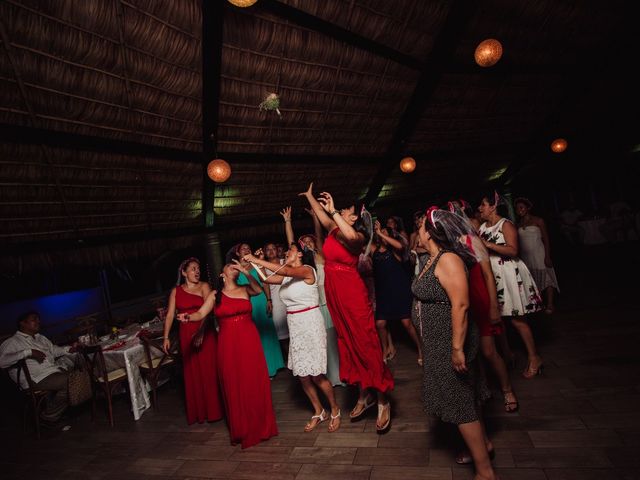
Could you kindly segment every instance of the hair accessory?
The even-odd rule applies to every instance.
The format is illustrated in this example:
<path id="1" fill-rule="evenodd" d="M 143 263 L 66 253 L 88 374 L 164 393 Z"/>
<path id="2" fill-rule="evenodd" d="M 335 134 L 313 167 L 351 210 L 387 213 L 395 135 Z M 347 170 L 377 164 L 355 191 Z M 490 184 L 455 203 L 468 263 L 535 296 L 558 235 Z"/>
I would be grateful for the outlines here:
<path id="1" fill-rule="evenodd" d="M 431 225 L 435 228 L 435 220 L 434 213 L 440 209 L 436 206 L 432 206 L 427 209 L 425 214 Z"/>

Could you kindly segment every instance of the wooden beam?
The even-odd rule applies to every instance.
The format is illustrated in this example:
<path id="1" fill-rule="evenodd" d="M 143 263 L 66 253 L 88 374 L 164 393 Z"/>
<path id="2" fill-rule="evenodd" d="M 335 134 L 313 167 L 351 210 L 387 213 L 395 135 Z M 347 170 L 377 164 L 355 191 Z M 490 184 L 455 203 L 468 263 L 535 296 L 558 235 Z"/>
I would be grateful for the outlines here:
<path id="1" fill-rule="evenodd" d="M 214 213 L 215 183 L 207 176 L 207 165 L 215 156 L 217 144 L 217 133 L 219 118 L 219 104 L 221 84 L 221 71 L 225 2 L 203 0 L 202 5 L 202 136 L 203 141 L 202 164 L 203 175 L 202 182 L 202 202 L 204 226 L 210 229 L 214 224 Z"/>
<path id="2" fill-rule="evenodd" d="M 65 148 L 111 154 L 126 155 L 151 158 L 159 158 L 180 161 L 201 163 L 202 159 L 202 154 L 198 152 L 170 148 L 93 136 L 16 125 L 0 124 L 0 140 L 10 143 L 37 145 L 46 145 L 52 147 Z"/>
<path id="3" fill-rule="evenodd" d="M 378 171 L 374 177 L 365 198 L 365 204 L 372 207 L 389 176 L 399 160 L 407 139 L 414 130 L 424 109 L 434 93 L 451 60 L 476 7 L 474 0 L 455 0 L 452 5 L 439 35 L 435 40 L 429 56 L 422 69 L 413 93 L 401 118 L 394 134 L 385 157 L 379 164 Z"/>
<path id="4" fill-rule="evenodd" d="M 312 30 L 337 40 L 416 70 L 423 69 L 423 63 L 411 56 L 405 54 L 385 45 L 379 43 L 350 31 L 335 24 L 310 14 L 291 6 L 280 2 L 276 0 L 260 0 L 256 5 L 256 7 L 299 25 L 305 28 Z"/>

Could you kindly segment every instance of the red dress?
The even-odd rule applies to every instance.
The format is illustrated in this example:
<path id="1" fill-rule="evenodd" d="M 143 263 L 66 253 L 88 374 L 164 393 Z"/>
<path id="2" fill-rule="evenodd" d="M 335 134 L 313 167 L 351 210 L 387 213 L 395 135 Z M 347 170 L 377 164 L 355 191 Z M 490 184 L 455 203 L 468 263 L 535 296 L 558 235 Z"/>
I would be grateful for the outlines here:
<path id="1" fill-rule="evenodd" d="M 272 403 L 270 379 L 258 331 L 252 319 L 252 308 L 249 299 L 232 298 L 222 293 L 221 304 L 215 306 L 215 313 L 220 327 L 218 347 L 218 364 L 227 420 L 232 444 L 241 443 L 243 449 L 249 447 L 278 434 Z"/>
<path id="2" fill-rule="evenodd" d="M 188 424 L 199 423 L 206 421 L 215 421 L 222 418 L 222 410 L 219 393 L 218 372 L 216 365 L 216 337 L 210 329 L 205 336 L 201 348 L 194 351 L 191 346 L 192 337 L 199 329 L 202 322 L 181 322 L 179 328 L 180 343 L 183 366 L 185 389 L 185 399 Z M 187 292 L 179 285 L 176 289 L 175 302 L 177 313 L 194 313 L 203 305 L 204 299 L 200 296 Z"/>
<path id="3" fill-rule="evenodd" d="M 383 392 L 393 389 L 394 381 L 388 367 L 383 363 L 381 347 L 366 286 L 357 270 L 358 257 L 347 250 L 336 238 L 338 228 L 330 232 L 323 246 L 323 251 L 325 258 L 325 289 L 328 307 L 337 333 L 340 367 L 340 378 L 350 384 L 357 384 L 362 388 L 372 387 Z"/>
<path id="4" fill-rule="evenodd" d="M 501 323 L 493 324 L 490 321 L 490 300 L 488 291 L 480 263 L 478 262 L 473 265 L 469 272 L 469 290 L 470 312 L 472 317 L 479 329 L 480 336 L 496 336 L 502 334 L 503 329 Z M 471 240 L 468 235 L 466 241 L 467 247 L 474 253 Z"/>

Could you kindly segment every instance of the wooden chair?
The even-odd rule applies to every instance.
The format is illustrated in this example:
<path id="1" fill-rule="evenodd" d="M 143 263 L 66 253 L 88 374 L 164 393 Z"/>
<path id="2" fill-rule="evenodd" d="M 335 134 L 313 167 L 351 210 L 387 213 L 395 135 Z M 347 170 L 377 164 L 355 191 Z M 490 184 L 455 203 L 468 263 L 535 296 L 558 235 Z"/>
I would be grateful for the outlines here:
<path id="1" fill-rule="evenodd" d="M 157 409 L 158 404 L 157 399 L 157 389 L 159 376 L 163 368 L 175 366 L 179 359 L 178 343 L 176 339 L 171 340 L 169 352 L 165 353 L 163 349 L 163 337 L 153 338 L 146 336 L 140 336 L 140 340 L 144 347 L 146 360 L 139 365 L 140 371 L 149 383 L 152 390 L 152 398 L 153 408 Z"/>
<path id="2" fill-rule="evenodd" d="M 96 400 L 96 390 L 100 390 L 104 393 L 107 405 L 107 410 L 110 426 L 114 426 L 112 402 L 112 397 L 114 389 L 119 385 L 124 383 L 128 390 L 128 377 L 125 369 L 121 368 L 108 372 L 106 368 L 102 347 L 99 345 L 91 345 L 82 348 L 82 353 L 87 365 L 92 382 L 93 391 L 92 406 L 92 418 L 95 418 Z"/>
<path id="3" fill-rule="evenodd" d="M 23 431 L 26 432 L 27 428 L 27 417 L 31 411 L 33 415 L 37 438 L 40 439 L 40 415 L 43 409 L 46 404 L 46 400 L 50 392 L 46 390 L 39 390 L 32 379 L 26 362 L 24 359 L 5 369 L 2 369 L 6 379 L 5 383 L 9 384 L 13 384 L 23 400 Z M 9 373 L 12 370 L 16 370 L 16 381 L 14 382 Z M 22 375 L 26 381 L 27 388 L 22 387 L 21 380 Z"/>

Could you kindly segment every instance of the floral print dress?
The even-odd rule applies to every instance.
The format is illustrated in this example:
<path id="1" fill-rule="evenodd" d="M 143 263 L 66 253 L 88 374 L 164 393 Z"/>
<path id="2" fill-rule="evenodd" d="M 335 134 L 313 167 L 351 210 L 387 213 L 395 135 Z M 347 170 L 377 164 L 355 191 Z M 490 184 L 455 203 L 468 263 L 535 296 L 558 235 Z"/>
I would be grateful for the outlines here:
<path id="1" fill-rule="evenodd" d="M 491 252 L 490 260 L 496 283 L 498 302 L 502 316 L 510 316 L 517 317 L 539 311 L 544 307 L 539 291 L 531 274 L 524 262 L 517 257 L 506 257 Z M 480 228 L 480 236 L 487 241 L 499 245 L 506 245 L 506 243 L 502 229 L 504 223 L 507 219 L 503 218 L 490 228 L 484 222 Z"/>

